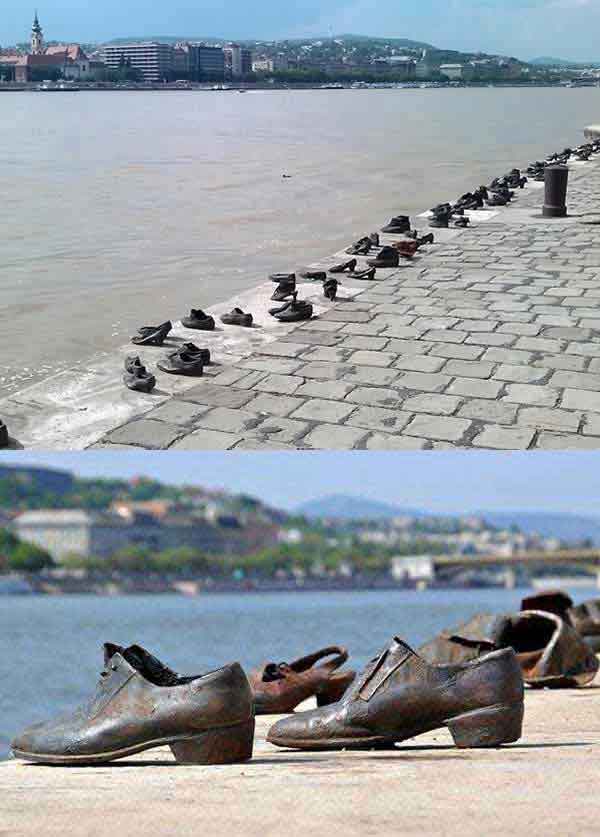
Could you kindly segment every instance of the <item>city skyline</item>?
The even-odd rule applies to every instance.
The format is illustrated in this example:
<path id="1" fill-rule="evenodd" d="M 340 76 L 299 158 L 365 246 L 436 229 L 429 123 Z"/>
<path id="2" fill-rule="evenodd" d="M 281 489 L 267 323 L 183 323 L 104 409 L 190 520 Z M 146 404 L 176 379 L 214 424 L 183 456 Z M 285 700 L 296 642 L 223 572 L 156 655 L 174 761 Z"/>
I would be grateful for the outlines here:
<path id="1" fill-rule="evenodd" d="M 457 0 L 442 7 L 433 0 L 412 0 L 404 4 L 401 13 L 393 0 L 384 0 L 377 4 L 377 16 L 374 21 L 373 4 L 360 0 L 334 0 L 326 5 L 310 0 L 302 4 L 283 8 L 272 0 L 266 0 L 251 7 L 237 1 L 225 7 L 211 0 L 194 5 L 188 0 L 176 0 L 168 7 L 154 7 L 140 0 L 125 5 L 109 0 L 101 7 L 82 7 L 74 0 L 56 0 L 52 7 L 39 5 L 38 10 L 52 41 L 100 42 L 123 37 L 221 37 L 225 39 L 254 39 L 311 38 L 343 33 L 363 34 L 378 37 L 401 37 L 427 42 L 441 48 L 512 55 L 527 60 L 543 55 L 550 55 L 575 61 L 598 61 L 595 32 L 600 20 L 600 4 L 593 0 L 512 0 L 502 4 L 497 0 Z M 0 38 L 1 46 L 26 40 L 35 8 L 7 0 Z"/>
<path id="2" fill-rule="evenodd" d="M 196 452 L 192 458 L 188 453 L 172 451 L 166 453 L 141 450 L 137 452 L 123 451 L 116 455 L 89 450 L 84 458 L 76 453 L 39 453 L 23 451 L 17 455 L 0 454 L 0 465 L 53 467 L 87 477 L 129 478 L 142 475 L 173 484 L 191 484 L 249 494 L 278 507 L 291 509 L 307 501 L 334 494 L 344 494 L 399 506 L 456 514 L 482 511 L 545 511 L 597 516 L 600 503 L 600 452 L 505 453 L 488 451 L 467 457 L 461 452 L 439 451 L 432 455 L 408 451 L 402 454 L 402 473 L 398 473 L 398 459 L 385 452 L 345 454 L 330 452 L 308 452 L 300 457 L 284 453 L 238 453 L 234 456 L 226 452 Z"/>

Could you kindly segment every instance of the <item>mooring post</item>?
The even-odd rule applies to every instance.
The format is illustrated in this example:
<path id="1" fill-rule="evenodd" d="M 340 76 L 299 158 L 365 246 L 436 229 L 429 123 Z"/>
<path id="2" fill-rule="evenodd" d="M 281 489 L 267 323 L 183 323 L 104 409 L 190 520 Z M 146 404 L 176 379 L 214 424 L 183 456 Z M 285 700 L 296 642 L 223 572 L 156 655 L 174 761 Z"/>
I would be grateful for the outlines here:
<path id="1" fill-rule="evenodd" d="M 565 165 L 550 165 L 545 168 L 544 174 L 545 192 L 544 203 L 542 211 L 543 216 L 552 218 L 565 217 L 567 214 L 566 199 L 568 178 L 568 167 Z"/>

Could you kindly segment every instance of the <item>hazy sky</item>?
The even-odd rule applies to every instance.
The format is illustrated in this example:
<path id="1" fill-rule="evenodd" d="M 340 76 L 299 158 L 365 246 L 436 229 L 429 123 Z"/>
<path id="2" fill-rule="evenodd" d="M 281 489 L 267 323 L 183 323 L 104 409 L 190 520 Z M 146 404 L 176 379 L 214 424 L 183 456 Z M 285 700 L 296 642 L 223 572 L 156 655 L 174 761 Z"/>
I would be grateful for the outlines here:
<path id="1" fill-rule="evenodd" d="M 161 452 L 89 451 L 84 453 L 41 454 L 30 452 L 0 454 L 0 464 L 42 464 L 73 471 L 84 476 L 132 476 L 142 474 L 171 483 L 188 483 L 252 494 L 280 507 L 290 508 L 303 501 L 332 493 L 366 497 L 398 505 L 450 512 L 478 510 L 548 510 L 600 515 L 600 452 L 540 453 L 452 452 L 404 452 L 397 454 L 382 452 L 348 453 L 323 452 L 301 453 Z"/>
<path id="2" fill-rule="evenodd" d="M 581 60 L 600 59 L 597 34 L 600 27 L 600 0 L 432 0 L 298 0 L 294 3 L 283 3 L 279 0 L 230 0 L 226 4 L 218 0 L 172 0 L 168 3 L 152 3 L 147 0 L 108 0 L 93 4 L 79 0 L 39 0 L 40 18 L 48 39 L 92 41 L 124 36 L 180 35 L 240 38 L 271 38 L 351 33 L 410 38 L 449 48 L 503 53 L 525 58 L 548 55 Z M 0 27 L 0 44 L 13 43 L 28 38 L 34 7 L 17 0 L 3 0 Z"/>

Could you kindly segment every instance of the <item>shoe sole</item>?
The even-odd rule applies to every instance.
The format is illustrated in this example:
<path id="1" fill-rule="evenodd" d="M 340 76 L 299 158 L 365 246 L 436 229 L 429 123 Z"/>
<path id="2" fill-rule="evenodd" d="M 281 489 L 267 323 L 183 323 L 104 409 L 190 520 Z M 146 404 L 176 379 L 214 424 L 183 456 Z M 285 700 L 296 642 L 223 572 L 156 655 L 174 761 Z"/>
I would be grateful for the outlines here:
<path id="1" fill-rule="evenodd" d="M 255 723 L 253 719 L 244 723 L 210 729 L 193 736 L 187 735 L 171 736 L 146 742 L 117 750 L 87 755 L 65 756 L 39 754 L 13 749 L 15 758 L 31 762 L 62 766 L 103 764 L 159 747 L 170 746 L 177 762 L 192 764 L 221 764 L 234 763 L 251 760 L 252 754 Z"/>
<path id="2" fill-rule="evenodd" d="M 325 740 L 290 740 L 286 738 L 268 735 L 266 740 L 271 744 L 292 749 L 311 750 L 370 749 L 374 747 L 392 747 L 396 744 L 446 726 L 452 735 L 455 745 L 459 748 L 472 748 L 497 747 L 503 744 L 513 743 L 521 738 L 524 709 L 524 703 L 513 705 L 497 705 L 461 714 L 437 724 L 413 731 L 405 735 L 392 737 L 376 736 L 359 739 L 334 738 Z"/>

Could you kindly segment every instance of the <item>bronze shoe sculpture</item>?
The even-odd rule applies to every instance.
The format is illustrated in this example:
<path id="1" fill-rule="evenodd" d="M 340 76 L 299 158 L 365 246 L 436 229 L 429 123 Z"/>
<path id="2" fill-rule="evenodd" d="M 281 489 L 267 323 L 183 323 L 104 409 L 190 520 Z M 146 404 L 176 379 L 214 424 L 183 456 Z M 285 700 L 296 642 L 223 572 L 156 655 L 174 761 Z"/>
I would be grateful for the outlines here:
<path id="1" fill-rule="evenodd" d="M 600 653 L 600 599 L 593 599 L 587 600 L 576 606 L 568 594 L 560 590 L 543 590 L 522 600 L 522 609 L 536 609 L 550 612 L 560 616 L 580 634 L 588 645 L 596 653 Z"/>
<path id="2" fill-rule="evenodd" d="M 518 662 L 511 648 L 495 651 L 468 663 L 448 666 L 431 665 L 401 640 L 396 637 L 387 649 L 368 665 L 365 671 L 339 702 L 330 706 L 292 715 L 275 723 L 268 732 L 268 741 L 278 746 L 298 749 L 321 750 L 386 747 L 440 727 L 448 727 L 457 747 L 493 747 L 519 740 L 522 730 L 523 706 L 523 683 Z"/>
<path id="3" fill-rule="evenodd" d="M 343 647 L 331 646 L 299 659 L 291 663 L 268 663 L 249 675 L 250 682 L 254 692 L 255 714 L 280 714 L 292 712 L 299 704 L 310 697 L 316 696 L 318 706 L 324 706 L 338 701 L 356 677 L 354 671 L 336 672 L 348 660 L 348 652 Z M 334 655 L 333 659 L 315 666 L 319 660 Z"/>
<path id="4" fill-rule="evenodd" d="M 234 663 L 202 676 L 180 677 L 137 644 L 127 648 L 105 643 L 105 666 L 95 693 L 90 701 L 72 713 L 28 728 L 12 742 L 11 747 L 16 758 L 56 765 L 94 764 L 105 763 L 153 748 L 168 745 L 178 763 L 199 764 L 220 764 L 240 762 L 251 758 L 254 732 L 253 697 L 250 685 L 240 664 Z"/>
<path id="5" fill-rule="evenodd" d="M 526 610 L 518 613 L 501 615 L 479 614 L 471 620 L 449 632 L 445 632 L 418 650 L 426 659 L 440 663 L 453 663 L 473 659 L 484 649 L 509 647 L 514 650 L 522 671 L 524 682 L 531 687 L 561 688 L 586 685 L 593 679 L 598 669 L 598 661 L 578 632 L 557 614 L 539 610 Z"/>

